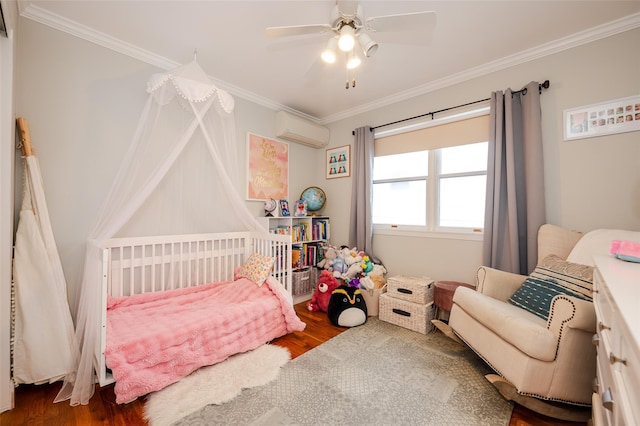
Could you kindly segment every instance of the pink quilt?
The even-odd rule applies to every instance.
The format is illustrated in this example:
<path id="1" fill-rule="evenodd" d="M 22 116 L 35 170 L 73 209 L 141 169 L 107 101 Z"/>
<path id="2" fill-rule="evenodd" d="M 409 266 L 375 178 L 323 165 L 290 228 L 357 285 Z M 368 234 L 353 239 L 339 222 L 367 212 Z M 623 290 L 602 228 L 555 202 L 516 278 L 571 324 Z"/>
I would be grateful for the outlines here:
<path id="1" fill-rule="evenodd" d="M 159 390 L 188 375 L 200 367 L 221 362 L 231 355 L 252 350 L 274 339 L 290 332 L 303 330 L 306 326 L 298 317 L 283 295 L 267 281 L 260 287 L 245 278 L 234 282 L 217 283 L 189 288 L 117 298 L 109 298 L 107 309 L 107 323 L 106 362 L 116 381 L 115 388 L 116 403 L 126 403 L 150 392 Z"/>

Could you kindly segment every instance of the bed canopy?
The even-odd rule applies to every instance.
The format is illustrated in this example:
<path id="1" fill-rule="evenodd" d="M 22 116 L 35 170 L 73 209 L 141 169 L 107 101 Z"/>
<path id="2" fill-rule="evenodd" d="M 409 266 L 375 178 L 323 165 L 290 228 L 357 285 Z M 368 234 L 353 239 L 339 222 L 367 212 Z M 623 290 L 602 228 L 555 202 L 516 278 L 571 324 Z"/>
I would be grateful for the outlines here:
<path id="1" fill-rule="evenodd" d="M 94 391 L 95 376 L 92 356 L 100 331 L 100 270 L 102 261 L 99 247 L 106 239 L 121 236 L 136 236 L 181 233 L 251 230 L 260 230 L 261 226 L 248 209 L 239 191 L 240 171 L 238 166 L 234 114 L 234 99 L 226 92 L 216 87 L 195 60 L 170 72 L 152 75 L 147 84 L 148 98 L 143 110 L 129 149 L 93 228 L 88 237 L 76 322 L 75 343 L 80 351 L 75 372 L 67 376 L 55 402 L 70 399 L 71 405 L 87 404 Z"/>
<path id="2" fill-rule="evenodd" d="M 57 381 L 72 371 L 74 330 L 68 303 L 66 282 L 49 217 L 43 182 L 38 159 L 33 152 L 27 122 L 24 118 L 18 118 L 17 122 L 20 133 L 20 144 L 23 152 L 24 174 L 23 198 L 15 240 L 13 266 L 14 303 L 13 332 L 13 380 L 15 384 L 38 384 Z"/>

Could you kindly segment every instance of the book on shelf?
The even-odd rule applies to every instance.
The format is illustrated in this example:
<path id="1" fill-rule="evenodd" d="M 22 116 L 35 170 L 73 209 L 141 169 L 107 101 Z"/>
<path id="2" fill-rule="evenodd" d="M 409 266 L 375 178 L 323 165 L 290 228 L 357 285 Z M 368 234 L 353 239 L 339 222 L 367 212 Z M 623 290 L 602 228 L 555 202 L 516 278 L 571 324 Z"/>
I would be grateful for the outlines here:
<path id="1" fill-rule="evenodd" d="M 292 250 L 292 268 L 296 269 L 298 268 L 302 268 L 304 265 L 304 255 L 303 248 L 301 247 L 293 247 Z"/>

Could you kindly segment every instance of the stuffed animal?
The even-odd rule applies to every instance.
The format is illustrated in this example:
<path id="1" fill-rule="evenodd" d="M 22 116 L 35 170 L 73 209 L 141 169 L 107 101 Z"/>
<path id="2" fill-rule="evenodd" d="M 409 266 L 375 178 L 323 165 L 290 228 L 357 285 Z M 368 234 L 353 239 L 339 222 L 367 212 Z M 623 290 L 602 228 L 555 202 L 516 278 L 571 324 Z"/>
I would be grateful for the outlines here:
<path id="1" fill-rule="evenodd" d="M 364 256 L 362 260 L 362 271 L 365 275 L 369 273 L 373 270 L 373 263 L 370 259 L 369 256 Z"/>
<path id="2" fill-rule="evenodd" d="M 364 324 L 367 319 L 367 307 L 364 298 L 360 289 L 344 285 L 341 285 L 333 291 L 330 299 L 327 313 L 329 319 L 334 325 L 344 327 L 353 327 Z"/>
<path id="3" fill-rule="evenodd" d="M 333 270 L 333 264 L 335 260 L 338 256 L 338 250 L 334 247 L 330 246 L 325 249 L 324 253 L 324 257 L 319 263 L 318 261 L 317 267 L 331 271 Z"/>
<path id="4" fill-rule="evenodd" d="M 331 271 L 323 270 L 320 275 L 311 299 L 307 304 L 307 309 L 313 312 L 320 311 L 327 312 L 329 303 L 332 293 L 339 285 L 338 280 L 332 276 Z"/>
<path id="5" fill-rule="evenodd" d="M 351 279 L 345 279 L 345 282 L 348 286 L 357 288 L 361 288 L 360 283 L 360 279 L 358 278 L 353 278 Z"/>
<path id="6" fill-rule="evenodd" d="M 351 249 L 345 248 L 341 250 L 341 257 L 343 257 L 347 266 L 351 267 L 350 266 L 356 263 L 360 263 L 363 259 L 359 254 L 356 248 Z"/>
<path id="7" fill-rule="evenodd" d="M 333 276 L 336 278 L 343 278 L 343 274 L 347 273 L 348 268 L 347 264 L 345 262 L 343 257 L 339 256 L 334 260 L 333 265 Z"/>
<path id="8" fill-rule="evenodd" d="M 383 265 L 379 264 L 373 264 L 372 270 L 368 273 L 365 275 L 372 276 L 384 276 L 387 272 L 386 268 Z"/>
<path id="9" fill-rule="evenodd" d="M 347 271 L 343 274 L 342 273 L 342 278 L 346 280 L 351 280 L 355 278 L 358 278 L 362 273 L 362 267 L 360 262 L 357 262 L 348 267 Z"/>

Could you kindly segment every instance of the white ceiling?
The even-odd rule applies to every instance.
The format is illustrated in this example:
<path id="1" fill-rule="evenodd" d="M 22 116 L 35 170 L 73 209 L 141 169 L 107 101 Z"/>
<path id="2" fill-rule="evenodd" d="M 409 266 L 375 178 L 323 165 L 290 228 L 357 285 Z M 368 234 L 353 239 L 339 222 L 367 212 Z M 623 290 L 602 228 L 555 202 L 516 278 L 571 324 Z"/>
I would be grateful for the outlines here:
<path id="1" fill-rule="evenodd" d="M 380 43 L 376 55 L 365 60 L 356 73 L 357 87 L 345 90 L 345 65 L 323 66 L 316 60 L 329 39 L 329 34 L 267 39 L 264 35 L 265 27 L 328 23 L 335 0 L 313 1 L 229 1 L 207 0 L 142 1 L 60 0 L 33 1 L 20 0 L 19 8 L 21 15 L 168 69 L 191 60 L 197 48 L 197 61 L 219 85 L 234 94 L 271 107 L 292 110 L 324 123 L 420 94 L 580 44 L 640 26 L 640 1 L 419 1 L 361 1 L 365 18 L 376 16 L 431 10 L 437 12 L 437 24 L 429 44 L 411 43 L 416 34 L 370 34 Z M 394 43 L 394 38 L 400 38 L 403 43 Z"/>

